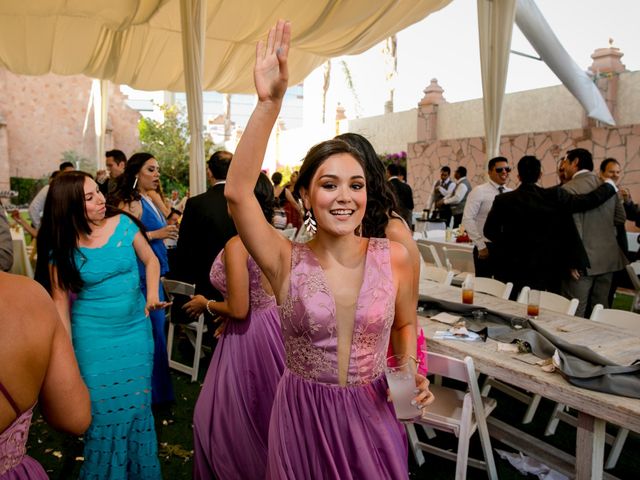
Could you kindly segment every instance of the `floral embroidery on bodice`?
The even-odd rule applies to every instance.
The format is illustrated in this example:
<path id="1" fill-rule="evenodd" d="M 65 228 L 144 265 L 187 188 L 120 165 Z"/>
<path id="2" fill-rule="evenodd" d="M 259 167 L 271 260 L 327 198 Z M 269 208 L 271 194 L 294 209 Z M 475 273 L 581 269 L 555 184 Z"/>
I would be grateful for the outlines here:
<path id="1" fill-rule="evenodd" d="M 276 306 L 276 301 L 275 296 L 266 292 L 262 286 L 261 279 L 261 272 L 260 268 L 250 255 L 247 261 L 247 267 L 249 274 L 250 311 L 255 312 L 272 308 Z M 226 299 L 228 295 L 226 280 L 226 272 L 223 257 L 224 250 L 222 250 L 213 262 L 210 272 L 210 281 L 213 287 L 217 289 L 223 296 Z"/>
<path id="2" fill-rule="evenodd" d="M 28 409 L 21 414 L 7 429 L 0 434 L 0 476 L 7 472 L 21 463 L 26 453 L 26 447 L 32 416 L 32 409 Z"/>
<path id="3" fill-rule="evenodd" d="M 324 273 L 316 257 L 308 245 L 293 242 L 289 293 L 280 309 L 285 346 L 287 367 L 293 372 L 306 379 L 322 383 L 338 384 L 338 364 L 337 351 L 338 347 L 335 300 L 326 282 Z M 371 238 L 369 242 L 366 255 L 364 277 L 357 301 L 347 379 L 347 386 L 368 384 L 383 373 L 390 332 L 395 312 L 395 292 L 393 283 L 388 240 Z"/>

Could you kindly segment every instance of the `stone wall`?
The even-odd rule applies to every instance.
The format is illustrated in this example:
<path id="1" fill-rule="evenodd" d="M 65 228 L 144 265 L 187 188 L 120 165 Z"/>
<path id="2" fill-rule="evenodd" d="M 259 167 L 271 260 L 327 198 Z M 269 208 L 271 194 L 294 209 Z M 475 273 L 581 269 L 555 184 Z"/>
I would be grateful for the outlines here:
<path id="1" fill-rule="evenodd" d="M 620 185 L 629 188 L 634 199 L 640 202 L 640 124 L 629 126 L 610 128 L 594 127 L 579 129 L 505 136 L 501 137 L 500 154 L 509 159 L 514 166 L 523 155 L 534 155 L 541 160 L 543 169 L 542 186 L 551 186 L 557 184 L 556 168 L 559 160 L 570 148 L 585 148 L 593 153 L 596 169 L 601 161 L 608 157 L 616 158 L 621 164 L 622 170 Z M 416 210 L 420 210 L 426 206 L 433 183 L 439 178 L 439 169 L 446 164 L 453 170 L 460 165 L 467 168 L 469 181 L 475 186 L 486 181 L 486 158 L 484 137 L 470 138 L 411 143 L 408 152 L 408 181 L 412 185 Z M 514 170 L 510 177 L 509 187 L 517 187 L 517 174 Z"/>
<path id="2" fill-rule="evenodd" d="M 95 137 L 92 111 L 89 119 L 86 134 L 82 135 L 88 106 L 92 80 L 83 76 L 62 76 L 50 74 L 41 76 L 22 76 L 0 69 L 0 117 L 5 125 L 0 127 L 0 189 L 7 188 L 11 176 L 34 178 L 46 176 L 58 167 L 64 151 L 73 151 L 92 160 L 95 156 Z M 118 87 L 111 84 L 111 91 L 105 148 L 122 148 L 129 156 L 139 148 L 137 124 L 139 113 L 127 107 Z M 2 130 L 6 136 L 3 146 Z"/>

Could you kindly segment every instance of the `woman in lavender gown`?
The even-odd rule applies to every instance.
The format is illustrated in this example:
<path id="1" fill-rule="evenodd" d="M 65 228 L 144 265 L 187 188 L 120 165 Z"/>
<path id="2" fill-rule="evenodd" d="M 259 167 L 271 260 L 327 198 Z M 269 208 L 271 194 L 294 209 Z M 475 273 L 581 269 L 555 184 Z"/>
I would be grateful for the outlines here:
<path id="1" fill-rule="evenodd" d="M 306 156 L 295 188 L 303 200 L 307 225 L 317 226 L 317 234 L 306 244 L 292 243 L 273 230 L 265 220 L 258 220 L 259 206 L 250 194 L 259 171 L 271 130 L 278 116 L 288 81 L 287 61 L 291 30 L 289 22 L 280 21 L 269 33 L 267 44 L 259 43 L 254 76 L 259 100 L 238 146 L 228 174 L 225 194 L 241 238 L 272 286 L 279 305 L 286 353 L 286 368 L 277 390 L 271 416 L 267 478 L 340 478 L 395 479 L 408 477 L 406 442 L 403 429 L 387 400 L 387 385 L 383 374 L 387 346 L 391 338 L 394 354 L 413 355 L 416 343 L 416 305 L 411 282 L 400 281 L 412 277 L 411 261 L 404 246 L 386 239 L 366 239 L 355 234 L 363 219 L 367 204 L 365 173 L 360 155 L 342 140 L 330 140 L 313 147 Z M 416 374 L 417 394 L 413 401 L 420 410 L 433 401 L 426 378 Z"/>
<path id="2" fill-rule="evenodd" d="M 219 302 L 197 295 L 183 307 L 191 316 L 197 316 L 205 310 L 226 318 L 224 328 L 217 345 L 194 411 L 194 479 L 264 479 L 267 457 L 269 419 L 277 385 L 284 369 L 284 348 L 276 302 L 271 288 L 255 261 L 250 257 L 239 236 L 230 239 L 213 263 L 210 276 L 212 285 L 224 295 L 225 301 Z M 272 219 L 274 201 L 273 188 L 267 176 L 261 173 L 254 192 L 266 219 Z"/>

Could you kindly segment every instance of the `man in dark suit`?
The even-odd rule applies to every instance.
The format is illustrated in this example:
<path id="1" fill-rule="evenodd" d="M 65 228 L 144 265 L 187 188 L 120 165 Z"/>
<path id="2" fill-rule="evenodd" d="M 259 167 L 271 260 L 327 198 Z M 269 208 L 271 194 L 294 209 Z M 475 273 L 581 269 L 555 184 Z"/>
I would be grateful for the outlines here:
<path id="1" fill-rule="evenodd" d="M 609 308 L 609 293 L 614 272 L 623 269 L 628 262 L 616 239 L 616 225 L 623 225 L 626 219 L 622 205 L 617 198 L 612 198 L 596 209 L 583 213 L 574 214 L 573 220 L 587 252 L 590 264 L 589 268 L 574 273 L 573 277 L 562 283 L 563 295 L 576 298 L 580 301 L 576 316 L 589 316 L 593 307 L 597 304 L 602 304 L 605 308 Z M 567 152 L 563 162 L 564 173 L 568 181 L 562 187 L 571 193 L 584 193 L 592 191 L 602 182 L 593 172 L 593 160 L 590 152 L 580 147 Z"/>
<path id="2" fill-rule="evenodd" d="M 196 293 L 204 296 L 209 299 L 222 300 L 222 296 L 210 284 L 209 275 L 211 266 L 215 258 L 230 238 L 237 234 L 234 224 L 228 213 L 224 190 L 227 173 L 232 157 L 231 152 L 219 151 L 213 154 L 207 163 L 208 168 L 207 175 L 211 186 L 207 192 L 190 198 L 186 203 L 181 222 L 176 250 L 176 271 L 172 273 L 172 277 L 196 285 Z"/>
<path id="3" fill-rule="evenodd" d="M 125 170 L 127 158 L 125 154 L 120 150 L 115 149 L 105 152 L 106 161 L 105 159 L 106 170 L 97 171 L 96 178 L 99 189 L 106 198 L 116 187 L 116 180 Z"/>
<path id="4" fill-rule="evenodd" d="M 484 227 L 484 235 L 494 243 L 496 254 L 496 279 L 513 282 L 514 298 L 523 286 L 560 293 L 560 279 L 569 277 L 571 269 L 584 269 L 588 267 L 589 260 L 571 218 L 571 213 L 585 211 L 596 207 L 615 195 L 616 189 L 614 183 L 604 183 L 590 193 L 583 195 L 572 195 L 559 187 L 543 188 L 536 184 L 541 175 L 541 163 L 535 156 L 524 156 L 517 164 L 518 174 L 521 184 L 516 190 L 496 196 Z"/>
<path id="5" fill-rule="evenodd" d="M 411 229 L 413 221 L 412 214 L 414 206 L 412 188 L 399 178 L 400 170 L 399 166 L 393 163 L 388 165 L 386 169 L 387 173 L 387 178 L 395 194 L 398 201 L 398 213 L 406 222 Z"/>

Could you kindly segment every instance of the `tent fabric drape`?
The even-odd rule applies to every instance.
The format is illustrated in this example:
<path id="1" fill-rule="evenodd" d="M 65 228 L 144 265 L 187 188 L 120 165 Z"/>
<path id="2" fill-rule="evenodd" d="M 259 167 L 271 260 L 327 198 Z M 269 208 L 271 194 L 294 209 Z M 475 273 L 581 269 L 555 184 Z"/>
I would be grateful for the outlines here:
<path id="1" fill-rule="evenodd" d="M 190 159 L 189 186 L 191 195 L 196 195 L 204 192 L 206 188 L 206 180 L 204 164 L 203 117 L 203 104 L 202 79 L 204 56 L 204 41 L 205 19 L 207 0 L 180 0 L 180 15 L 182 27 L 182 39 L 185 85 L 190 136 Z"/>
<path id="2" fill-rule="evenodd" d="M 499 155 L 500 135 L 502 120 L 502 112 L 508 67 L 512 33 L 516 4 L 515 0 L 477 0 L 478 14 L 480 55 L 482 77 L 484 118 L 486 141 L 486 154 L 489 159 Z"/>
<path id="3" fill-rule="evenodd" d="M 566 87 L 580 103 L 586 111 L 588 116 L 607 124 L 613 126 L 615 122 L 599 90 L 587 73 L 579 67 L 562 46 L 533 0 L 518 0 L 515 20 L 518 27 L 542 59 L 558 77 Z"/>
<path id="4" fill-rule="evenodd" d="M 180 10 L 181 0 L 94 0 L 90 1 L 22 0 L 18 2 L 0 2 L 0 65 L 15 73 L 36 75 L 50 72 L 65 75 L 82 74 L 145 90 L 185 91 L 187 83 L 183 69 L 182 28 Z M 290 53 L 290 85 L 300 82 L 315 68 L 332 56 L 361 53 L 385 38 L 449 4 L 449 0 L 208 0 L 205 18 L 203 81 L 203 89 L 232 93 L 247 93 L 253 90 L 252 69 L 256 42 L 265 35 L 278 18 L 288 18 L 293 24 L 293 46 Z"/>
<path id="5" fill-rule="evenodd" d="M 95 90 L 96 94 L 93 96 L 94 102 L 94 123 L 96 139 L 96 163 L 97 169 L 105 169 L 105 140 L 108 117 L 109 83 L 107 80 L 94 80 Z"/>

